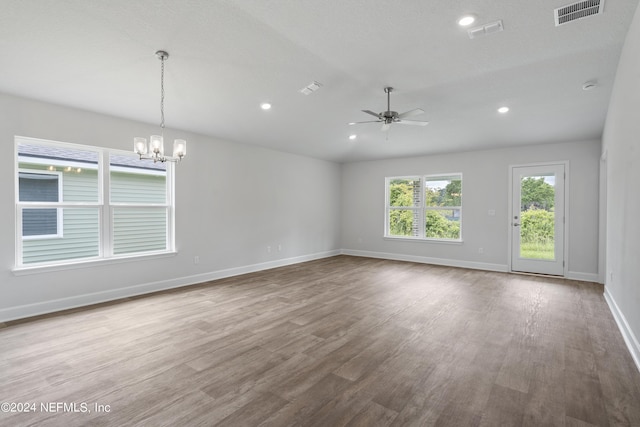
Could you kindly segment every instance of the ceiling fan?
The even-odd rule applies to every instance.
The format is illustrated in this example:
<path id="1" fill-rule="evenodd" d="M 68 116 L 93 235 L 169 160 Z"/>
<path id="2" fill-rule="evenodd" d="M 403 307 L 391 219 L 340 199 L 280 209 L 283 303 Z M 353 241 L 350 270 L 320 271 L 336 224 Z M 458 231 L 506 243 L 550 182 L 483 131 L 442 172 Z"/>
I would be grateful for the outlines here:
<path id="1" fill-rule="evenodd" d="M 394 89 L 391 87 L 385 87 L 384 90 L 387 95 L 387 110 L 380 113 L 376 113 L 370 110 L 362 110 L 363 112 L 376 117 L 378 120 L 364 121 L 351 123 L 351 124 L 372 123 L 382 123 L 382 131 L 388 131 L 393 123 L 424 126 L 428 124 L 428 121 L 407 120 L 405 118 L 425 113 L 423 109 L 418 108 L 410 110 L 400 114 L 395 111 L 391 111 L 390 104 L 390 94 Z"/>

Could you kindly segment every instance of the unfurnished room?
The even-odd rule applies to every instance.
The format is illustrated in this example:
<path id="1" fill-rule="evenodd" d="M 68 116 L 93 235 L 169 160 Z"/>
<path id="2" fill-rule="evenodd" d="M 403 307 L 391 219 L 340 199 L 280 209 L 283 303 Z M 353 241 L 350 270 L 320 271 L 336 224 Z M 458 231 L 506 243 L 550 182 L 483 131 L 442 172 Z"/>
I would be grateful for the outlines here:
<path id="1" fill-rule="evenodd" d="M 0 143 L 7 150 L 0 160 L 0 236 L 0 426 L 640 426 L 640 54 L 640 13 L 637 0 L 446 1 L 316 0 L 1 0 L 0 5 Z"/>

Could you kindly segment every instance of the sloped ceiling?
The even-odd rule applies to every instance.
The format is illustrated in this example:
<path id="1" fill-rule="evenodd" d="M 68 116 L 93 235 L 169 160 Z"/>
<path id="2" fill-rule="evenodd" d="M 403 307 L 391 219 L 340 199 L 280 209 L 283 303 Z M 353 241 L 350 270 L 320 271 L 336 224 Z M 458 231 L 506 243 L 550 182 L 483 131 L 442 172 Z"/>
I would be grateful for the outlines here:
<path id="1" fill-rule="evenodd" d="M 621 48 L 639 0 L 607 0 L 603 13 L 555 28 L 552 10 L 568 3 L 561 0 L 520 1 L 494 0 L 430 2 L 423 0 L 156 0 L 3 0 L 0 16 L 0 92 L 12 94 L 151 123 L 159 123 L 159 62 L 153 53 L 160 48 L 171 53 L 166 65 L 166 127 L 187 130 L 210 136 L 340 162 L 585 139 L 600 138 Z M 392 109 L 399 112 L 421 107 L 426 113 L 414 119 L 430 121 L 427 127 L 394 125 L 388 134 L 380 131 L 380 124 L 347 125 L 370 118 L 359 110 L 386 111 L 385 86 L 393 86 Z M 475 13 L 479 25 L 502 19 L 505 31 L 472 40 L 456 22 L 463 13 Z M 314 80 L 323 84 L 320 90 L 306 97 L 297 91 Z M 598 87 L 589 91 L 581 90 L 584 82 L 597 79 Z M 495 109 L 504 104 L 512 109 L 504 116 Z M 259 106 L 266 100 L 274 106 L 265 112 Z"/>

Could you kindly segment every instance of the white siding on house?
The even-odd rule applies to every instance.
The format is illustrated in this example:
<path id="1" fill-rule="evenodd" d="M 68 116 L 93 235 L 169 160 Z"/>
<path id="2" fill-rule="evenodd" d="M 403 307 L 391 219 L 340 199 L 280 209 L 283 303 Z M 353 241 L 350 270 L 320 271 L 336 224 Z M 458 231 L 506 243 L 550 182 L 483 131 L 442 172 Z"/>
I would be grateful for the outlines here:
<path id="1" fill-rule="evenodd" d="M 118 171 L 112 171 L 110 175 L 111 183 L 111 203 L 146 204 L 167 204 L 166 185 L 166 175 L 135 173 L 130 173 Z"/>
<path id="2" fill-rule="evenodd" d="M 66 202 L 90 202 L 97 203 L 99 194 L 98 189 L 98 175 L 96 169 L 83 169 L 80 173 L 76 172 L 63 174 L 63 200 Z"/>
<path id="3" fill-rule="evenodd" d="M 165 250 L 167 246 L 167 213 L 166 208 L 139 208 L 115 207 L 113 215 L 114 226 L 113 235 L 114 254 L 117 255 L 129 253 L 142 252 L 158 250 Z"/>
<path id="4" fill-rule="evenodd" d="M 166 176 L 157 172 L 149 173 L 142 171 L 129 172 L 117 171 L 112 171 L 110 175 L 111 185 L 111 204 L 127 203 L 134 206 L 117 206 L 113 208 L 113 247 L 114 255 L 163 250 L 167 249 L 168 213 L 166 186 Z M 164 205 L 160 207 L 143 205 Z"/>
<path id="5" fill-rule="evenodd" d="M 44 262 L 59 261 L 95 257 L 99 255 L 99 208 L 68 208 L 61 208 L 63 219 L 63 236 L 58 238 L 32 239 L 23 241 L 23 265 Z"/>

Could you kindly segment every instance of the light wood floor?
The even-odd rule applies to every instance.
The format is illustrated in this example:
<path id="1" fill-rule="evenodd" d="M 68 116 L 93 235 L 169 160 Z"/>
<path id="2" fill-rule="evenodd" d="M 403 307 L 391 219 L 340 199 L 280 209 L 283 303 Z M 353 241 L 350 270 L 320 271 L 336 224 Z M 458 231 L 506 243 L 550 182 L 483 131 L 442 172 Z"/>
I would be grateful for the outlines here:
<path id="1" fill-rule="evenodd" d="M 603 298 L 603 286 L 590 283 L 341 256 L 195 286 L 4 325 L 0 330 L 0 401 L 37 404 L 36 413 L 0 413 L 0 425 L 74 426 L 78 425 L 220 426 L 384 426 L 389 425 L 524 426 L 640 426 L 640 377 Z M 73 404 L 92 413 L 69 413 L 55 402 Z M 41 404 L 53 403 L 57 413 L 43 412 Z M 95 412 L 95 404 L 101 405 L 110 412 Z"/>

